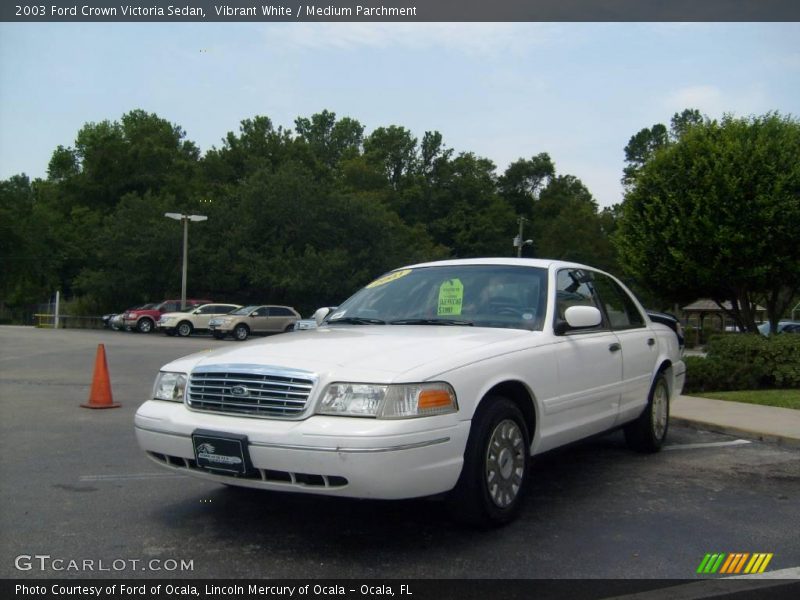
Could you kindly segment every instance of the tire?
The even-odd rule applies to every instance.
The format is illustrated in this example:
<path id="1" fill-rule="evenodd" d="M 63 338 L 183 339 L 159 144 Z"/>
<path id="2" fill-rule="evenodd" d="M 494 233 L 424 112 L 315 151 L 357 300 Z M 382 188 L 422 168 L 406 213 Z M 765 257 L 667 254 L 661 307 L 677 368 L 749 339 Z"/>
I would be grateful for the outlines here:
<path id="1" fill-rule="evenodd" d="M 189 321 L 184 321 L 179 323 L 176 329 L 177 334 L 182 337 L 186 337 L 190 336 L 193 330 L 193 326 Z"/>
<path id="2" fill-rule="evenodd" d="M 480 527 L 499 526 L 512 521 L 516 516 L 522 503 L 527 485 L 530 460 L 530 439 L 527 425 L 519 408 L 510 400 L 500 395 L 485 399 L 474 416 L 464 456 L 464 463 L 460 477 L 448 500 L 454 515 L 457 519 Z"/>
<path id="3" fill-rule="evenodd" d="M 176 333 L 174 329 L 165 329 L 164 331 L 165 335 L 170 336 L 175 336 Z"/>
<path id="4" fill-rule="evenodd" d="M 655 379 L 649 394 L 647 406 L 640 416 L 624 428 L 626 442 L 630 448 L 639 452 L 648 453 L 658 452 L 662 447 L 667 435 L 669 422 L 669 389 L 664 373 L 659 373 Z"/>
<path id="5" fill-rule="evenodd" d="M 284 333 L 288 333 L 289 332 L 294 331 L 294 324 L 290 324 L 286 326 L 284 330 Z"/>
<path id="6" fill-rule="evenodd" d="M 238 324 L 233 330 L 232 334 L 235 340 L 240 341 L 245 341 L 249 335 L 250 332 L 248 327 L 243 324 Z"/>
<path id="7" fill-rule="evenodd" d="M 148 318 L 143 318 L 138 321 L 136 328 L 140 333 L 148 333 L 152 332 L 154 325 L 153 321 Z"/>

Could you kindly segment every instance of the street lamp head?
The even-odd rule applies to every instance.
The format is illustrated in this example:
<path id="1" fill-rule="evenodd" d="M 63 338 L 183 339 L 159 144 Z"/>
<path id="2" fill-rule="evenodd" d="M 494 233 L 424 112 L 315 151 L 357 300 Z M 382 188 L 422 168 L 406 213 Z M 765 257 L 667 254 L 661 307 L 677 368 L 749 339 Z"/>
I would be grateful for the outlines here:
<path id="1" fill-rule="evenodd" d="M 208 219 L 208 217 L 203 215 L 187 215 L 179 213 L 173 213 L 165 213 L 165 217 L 171 218 L 177 220 L 181 220 L 186 219 L 193 222 L 197 222 L 204 221 Z"/>

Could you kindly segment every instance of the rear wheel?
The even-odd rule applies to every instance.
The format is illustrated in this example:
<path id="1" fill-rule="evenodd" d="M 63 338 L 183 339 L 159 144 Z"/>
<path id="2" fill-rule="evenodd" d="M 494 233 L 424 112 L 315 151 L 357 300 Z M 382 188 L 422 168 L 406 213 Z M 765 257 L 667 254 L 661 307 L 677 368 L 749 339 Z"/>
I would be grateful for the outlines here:
<path id="1" fill-rule="evenodd" d="M 148 318 L 142 318 L 137 324 L 137 330 L 141 333 L 150 333 L 153 329 L 154 324 L 152 320 Z"/>
<path id="2" fill-rule="evenodd" d="M 179 323 L 176 329 L 177 333 L 182 337 L 186 337 L 190 336 L 193 330 L 193 327 L 191 323 L 187 321 L 182 321 L 184 322 Z"/>
<path id="3" fill-rule="evenodd" d="M 235 327 L 233 331 L 233 335 L 234 339 L 238 341 L 242 341 L 246 340 L 249 335 L 249 329 L 245 324 L 240 324 Z"/>
<path id="4" fill-rule="evenodd" d="M 530 443 L 528 429 L 521 411 L 513 402 L 504 397 L 498 396 L 486 399 L 475 415 L 467 444 L 461 476 L 449 499 L 456 516 L 460 519 L 479 526 L 493 526 L 505 524 L 514 519 L 521 505 L 528 479 Z"/>
<path id="5" fill-rule="evenodd" d="M 640 452 L 654 453 L 660 450 L 666 438 L 669 424 L 669 389 L 664 373 L 659 373 L 653 383 L 649 396 L 647 406 L 641 415 L 624 429 L 626 441 L 629 447 Z"/>

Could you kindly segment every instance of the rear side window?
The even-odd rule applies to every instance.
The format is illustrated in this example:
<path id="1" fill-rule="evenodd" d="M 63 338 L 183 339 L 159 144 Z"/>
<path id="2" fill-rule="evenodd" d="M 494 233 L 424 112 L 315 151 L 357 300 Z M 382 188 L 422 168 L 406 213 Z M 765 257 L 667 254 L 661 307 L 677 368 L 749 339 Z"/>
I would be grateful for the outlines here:
<path id="1" fill-rule="evenodd" d="M 645 323 L 644 318 L 627 292 L 612 279 L 600 273 L 595 273 L 593 284 L 610 324 L 611 328 L 617 330 L 644 327 Z"/>
<path id="2" fill-rule="evenodd" d="M 274 307 L 270 309 L 270 315 L 273 316 L 285 317 L 286 316 L 295 316 L 289 309 L 282 307 Z"/>

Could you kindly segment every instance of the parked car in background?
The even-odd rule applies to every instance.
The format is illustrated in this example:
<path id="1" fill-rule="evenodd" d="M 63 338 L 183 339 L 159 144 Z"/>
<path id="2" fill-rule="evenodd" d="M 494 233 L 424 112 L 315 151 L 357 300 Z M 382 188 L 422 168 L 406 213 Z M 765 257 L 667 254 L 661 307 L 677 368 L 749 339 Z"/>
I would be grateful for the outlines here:
<path id="1" fill-rule="evenodd" d="M 295 322 L 300 319 L 300 315 L 294 308 L 286 306 L 264 305 L 253 305 L 240 308 L 223 317 L 212 318 L 209 324 L 209 329 L 215 338 L 222 339 L 229 334 L 236 340 L 244 341 L 252 334 L 258 334 L 279 333 L 293 330 Z"/>
<path id="2" fill-rule="evenodd" d="M 324 307 L 319 309 L 307 319 L 300 319 L 294 323 L 294 330 L 304 330 L 317 328 L 319 324 L 318 321 L 321 322 L 325 315 L 333 311 L 338 307 L 333 306 L 331 307 Z"/>
<path id="3" fill-rule="evenodd" d="M 788 333 L 800 333 L 800 321 L 784 320 L 779 320 L 777 328 L 777 334 Z M 770 335 L 770 322 L 759 324 L 758 329 L 761 334 L 766 336 Z"/>
<path id="4" fill-rule="evenodd" d="M 172 299 L 163 301 L 150 308 L 144 308 L 132 309 L 125 312 L 123 318 L 124 327 L 143 333 L 150 333 L 155 327 L 162 314 L 181 310 L 181 299 L 176 300 Z M 212 300 L 202 299 L 186 299 L 186 309 L 193 308 L 200 305 L 212 303 Z"/>
<path id="5" fill-rule="evenodd" d="M 177 335 L 186 337 L 197 331 L 207 331 L 209 327 L 209 322 L 212 318 L 227 314 L 242 306 L 234 304 L 221 304 L 211 303 L 198 306 L 187 310 L 162 314 L 157 324 L 157 329 L 171 336 Z"/>
<path id="6" fill-rule="evenodd" d="M 125 329 L 124 316 L 126 312 L 134 310 L 145 310 L 150 309 L 156 306 L 154 302 L 145 304 L 137 305 L 120 313 L 112 313 L 101 316 L 105 328 L 109 328 L 115 331 Z"/>
<path id="7" fill-rule="evenodd" d="M 378 499 L 397 499 L 447 494 L 451 514 L 481 525 L 512 521 L 524 499 L 533 455 L 620 427 L 630 447 L 641 452 L 657 452 L 667 439 L 670 401 L 682 391 L 686 369 L 674 330 L 651 320 L 633 294 L 615 277 L 587 266 L 551 260 L 496 258 L 453 260 L 413 265 L 392 271 L 364 287 L 327 316 L 320 327 L 181 358 L 164 365 L 156 376 L 152 397 L 138 408 L 134 422 L 138 444 L 154 462 L 175 472 L 223 484 L 268 490 Z M 245 324 L 256 307 L 245 307 L 235 317 Z M 591 495 L 583 494 L 579 501 L 591 504 Z"/>

